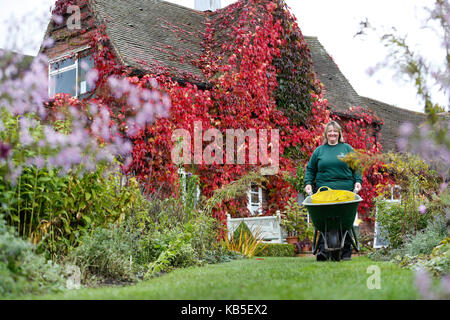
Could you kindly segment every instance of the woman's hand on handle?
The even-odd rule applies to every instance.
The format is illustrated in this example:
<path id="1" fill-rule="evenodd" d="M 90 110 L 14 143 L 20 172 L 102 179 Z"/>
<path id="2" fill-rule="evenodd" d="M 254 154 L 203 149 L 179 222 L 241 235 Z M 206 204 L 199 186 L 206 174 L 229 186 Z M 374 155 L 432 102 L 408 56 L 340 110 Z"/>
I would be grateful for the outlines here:
<path id="1" fill-rule="evenodd" d="M 356 182 L 354 186 L 354 193 L 358 193 L 362 188 L 361 183 L 357 182 Z"/>
<path id="2" fill-rule="evenodd" d="M 306 185 L 304 189 L 304 190 L 307 195 L 311 195 L 312 193 L 312 186 L 310 185 Z"/>

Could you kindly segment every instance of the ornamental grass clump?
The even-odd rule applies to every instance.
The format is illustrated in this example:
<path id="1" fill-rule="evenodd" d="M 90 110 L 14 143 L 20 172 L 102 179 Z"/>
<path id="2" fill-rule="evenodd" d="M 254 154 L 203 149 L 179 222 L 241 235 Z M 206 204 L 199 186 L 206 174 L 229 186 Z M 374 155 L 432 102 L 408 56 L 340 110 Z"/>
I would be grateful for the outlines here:
<path id="1" fill-rule="evenodd" d="M 223 242 L 223 246 L 227 249 L 231 251 L 238 252 L 246 257 L 251 258 L 256 255 L 261 251 L 265 249 L 266 245 L 267 244 L 263 244 L 263 240 L 261 231 L 260 226 L 255 230 L 254 235 L 243 221 L 239 226 L 231 238 L 226 237 Z"/>

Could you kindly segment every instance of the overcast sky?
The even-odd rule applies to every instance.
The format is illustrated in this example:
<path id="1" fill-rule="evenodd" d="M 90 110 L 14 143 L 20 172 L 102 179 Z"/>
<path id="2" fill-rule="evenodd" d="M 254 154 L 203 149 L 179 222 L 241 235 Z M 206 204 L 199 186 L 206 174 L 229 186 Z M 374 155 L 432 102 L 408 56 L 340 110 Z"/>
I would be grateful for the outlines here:
<path id="1" fill-rule="evenodd" d="M 353 37 L 359 30 L 359 22 L 368 19 L 371 24 L 381 31 L 388 30 L 394 25 L 401 35 L 407 35 L 411 45 L 429 59 L 436 62 L 443 62 L 444 52 L 440 48 L 438 39 L 429 28 L 424 28 L 425 16 L 424 6 L 432 7 L 434 0 L 344 0 L 340 1 L 332 0 L 285 0 L 295 17 L 304 35 L 309 36 L 316 36 L 337 64 L 345 76 L 360 95 L 368 97 L 403 108 L 418 111 L 423 111 L 423 103 L 417 98 L 415 88 L 396 76 L 390 70 L 380 71 L 371 76 L 367 72 L 377 64 L 385 60 L 387 52 L 375 35 L 364 37 Z M 50 8 L 56 0 L 0 0 L 0 48 L 15 48 L 16 51 L 31 55 L 36 55 L 45 31 Z M 168 0 L 192 8 L 195 0 Z M 437 100 L 448 108 L 448 102 L 441 94 Z M 235 2 L 235 0 L 222 0 L 222 7 Z M 22 23 L 9 23 L 13 19 Z M 21 25 L 21 30 L 15 30 L 17 25 Z"/>

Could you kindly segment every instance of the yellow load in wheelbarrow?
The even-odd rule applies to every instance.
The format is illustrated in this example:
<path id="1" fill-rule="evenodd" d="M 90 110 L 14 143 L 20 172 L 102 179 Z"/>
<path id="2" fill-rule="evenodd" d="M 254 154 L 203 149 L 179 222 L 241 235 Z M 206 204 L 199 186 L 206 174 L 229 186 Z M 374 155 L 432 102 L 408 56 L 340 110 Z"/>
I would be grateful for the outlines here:
<path id="1" fill-rule="evenodd" d="M 356 194 L 350 191 L 342 190 L 333 190 L 328 187 L 324 186 L 319 188 L 317 192 L 311 196 L 312 203 L 331 203 L 351 201 L 356 199 Z M 321 191 L 322 188 L 326 188 L 329 189 L 325 191 Z"/>

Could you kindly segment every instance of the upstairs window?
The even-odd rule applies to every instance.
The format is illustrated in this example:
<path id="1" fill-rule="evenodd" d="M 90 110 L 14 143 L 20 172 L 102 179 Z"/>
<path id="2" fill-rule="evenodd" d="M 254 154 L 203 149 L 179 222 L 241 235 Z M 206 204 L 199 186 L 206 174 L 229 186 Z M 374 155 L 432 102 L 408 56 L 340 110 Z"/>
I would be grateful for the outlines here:
<path id="1" fill-rule="evenodd" d="M 67 93 L 74 97 L 78 97 L 92 90 L 88 83 L 86 78 L 88 71 L 94 67 L 94 62 L 91 56 L 81 56 L 81 54 L 76 54 L 75 56 L 67 58 L 63 58 L 52 61 L 49 65 L 49 97 L 53 97 L 58 93 Z"/>

